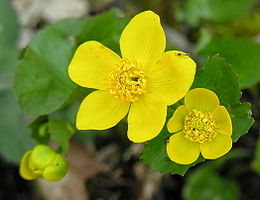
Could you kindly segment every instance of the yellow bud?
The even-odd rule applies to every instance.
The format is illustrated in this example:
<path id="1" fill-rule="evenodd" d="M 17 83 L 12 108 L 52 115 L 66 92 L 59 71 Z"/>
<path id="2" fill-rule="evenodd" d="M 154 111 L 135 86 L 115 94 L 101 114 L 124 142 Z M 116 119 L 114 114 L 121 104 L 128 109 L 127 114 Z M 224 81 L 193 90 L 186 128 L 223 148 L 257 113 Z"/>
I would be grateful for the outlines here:
<path id="1" fill-rule="evenodd" d="M 57 181 L 61 179 L 66 175 L 68 168 L 67 161 L 58 153 L 48 146 L 46 145 L 37 145 L 33 150 L 29 151 L 26 152 L 23 156 L 21 160 L 19 171 L 21 177 L 27 180 L 33 180 L 38 178 L 42 178 L 49 181 Z"/>
<path id="2" fill-rule="evenodd" d="M 53 149 L 46 145 L 38 145 L 32 150 L 29 162 L 29 165 L 30 169 L 35 171 L 36 174 L 37 172 L 38 171 L 39 171 L 38 173 L 41 173 L 43 169 L 49 165 L 55 157 L 56 153 Z"/>
<path id="3" fill-rule="evenodd" d="M 42 177 L 46 180 L 51 181 L 57 181 L 63 178 L 66 174 L 68 170 L 68 168 L 67 161 L 59 154 L 58 153 L 52 162 L 44 169 Z"/>
<path id="4" fill-rule="evenodd" d="M 21 160 L 19 169 L 19 173 L 21 177 L 27 180 L 33 180 L 39 177 L 40 176 L 34 173 L 33 172 L 29 167 L 29 162 L 31 154 L 32 151 L 27 151 L 23 156 Z"/>

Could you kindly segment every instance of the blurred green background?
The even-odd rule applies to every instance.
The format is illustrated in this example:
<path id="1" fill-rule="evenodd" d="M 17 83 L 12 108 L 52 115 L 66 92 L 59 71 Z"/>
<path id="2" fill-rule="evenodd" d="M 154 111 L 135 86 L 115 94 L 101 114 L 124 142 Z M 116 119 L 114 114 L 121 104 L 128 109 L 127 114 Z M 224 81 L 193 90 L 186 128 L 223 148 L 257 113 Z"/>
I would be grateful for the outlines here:
<path id="1" fill-rule="evenodd" d="M 87 199 L 114 200 L 118 199 L 157 200 L 182 199 L 187 200 L 234 200 L 241 199 L 256 200 L 260 198 L 260 86 L 260 1 L 253 0 L 111 0 L 0 0 L 0 153 L 1 157 L 0 162 L 1 175 L 0 199 L 27 199 Z M 242 102 L 246 101 L 252 103 L 252 111 L 255 122 L 249 133 L 240 138 L 230 153 L 222 158 L 215 161 L 208 161 L 190 169 L 185 176 L 162 174 L 151 171 L 148 166 L 142 164 L 139 158 L 142 145 L 129 143 L 125 135 L 125 122 L 110 130 L 98 132 L 89 131 L 85 134 L 76 134 L 71 145 L 69 159 L 71 166 L 70 173 L 65 180 L 55 184 L 42 181 L 26 182 L 20 178 L 17 171 L 20 158 L 24 152 L 32 148 L 36 143 L 32 138 L 38 124 L 45 123 L 48 117 L 67 121 L 73 124 L 75 115 L 80 101 L 72 102 L 71 96 L 76 86 L 63 78 L 66 74 L 66 67 L 77 45 L 88 39 L 97 38 L 114 50 L 118 52 L 118 39 L 129 18 L 117 18 L 123 16 L 131 17 L 144 10 L 151 10 L 159 14 L 167 36 L 167 49 L 177 49 L 189 52 L 199 65 L 203 66 L 208 56 L 219 54 L 225 58 L 232 66 L 237 73 L 242 91 Z M 44 90 L 31 97 L 30 93 L 48 84 L 49 90 Z M 27 126 L 37 117 L 38 121 L 29 127 Z M 51 82 L 53 77 L 61 82 Z M 66 18 L 73 18 L 60 22 L 55 22 Z M 78 94 L 86 94 L 90 91 L 83 91 Z M 104 13 L 114 8 L 120 9 Z M 37 70 L 33 68 L 34 64 L 38 66 Z M 91 18 L 100 14 L 99 18 Z M 47 103 L 39 105 L 42 101 Z M 38 53 L 34 54 L 29 51 Z"/>

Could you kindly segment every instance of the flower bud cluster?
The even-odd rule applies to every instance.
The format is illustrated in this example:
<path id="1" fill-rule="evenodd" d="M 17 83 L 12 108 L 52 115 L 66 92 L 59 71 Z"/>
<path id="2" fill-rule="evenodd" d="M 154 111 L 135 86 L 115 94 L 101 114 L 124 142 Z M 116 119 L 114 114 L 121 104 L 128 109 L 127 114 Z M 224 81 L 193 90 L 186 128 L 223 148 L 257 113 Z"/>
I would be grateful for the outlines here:
<path id="1" fill-rule="evenodd" d="M 58 181 L 63 178 L 66 174 L 68 169 L 67 161 L 61 155 L 51 148 L 49 146 L 40 144 L 35 147 L 35 148 L 31 150 L 26 152 L 23 156 L 20 165 L 19 172 L 21 176 L 22 177 L 27 180 L 33 180 L 38 178 L 42 178 L 48 181 Z"/>

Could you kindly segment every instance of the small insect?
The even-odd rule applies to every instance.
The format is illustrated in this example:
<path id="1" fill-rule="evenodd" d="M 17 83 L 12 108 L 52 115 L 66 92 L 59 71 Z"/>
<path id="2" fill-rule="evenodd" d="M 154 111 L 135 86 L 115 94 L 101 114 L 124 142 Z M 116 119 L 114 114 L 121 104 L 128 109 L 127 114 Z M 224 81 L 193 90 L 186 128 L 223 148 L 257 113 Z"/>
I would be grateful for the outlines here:
<path id="1" fill-rule="evenodd" d="M 176 55 L 179 56 L 189 56 L 189 54 L 187 53 L 181 52 L 177 52 Z"/>

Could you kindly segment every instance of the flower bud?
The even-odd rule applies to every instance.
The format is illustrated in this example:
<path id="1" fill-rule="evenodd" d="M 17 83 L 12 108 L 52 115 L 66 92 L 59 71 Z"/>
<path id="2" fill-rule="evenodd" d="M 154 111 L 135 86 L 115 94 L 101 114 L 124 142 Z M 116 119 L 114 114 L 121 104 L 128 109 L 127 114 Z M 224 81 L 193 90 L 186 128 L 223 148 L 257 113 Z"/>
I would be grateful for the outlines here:
<path id="1" fill-rule="evenodd" d="M 49 165 L 55 157 L 56 156 L 56 152 L 51 148 L 49 146 L 43 145 L 37 145 L 32 151 L 32 152 L 30 156 L 29 167 L 33 170 L 42 170 L 48 166 L 46 165 Z"/>
<path id="2" fill-rule="evenodd" d="M 68 168 L 68 166 L 66 160 L 59 154 L 57 154 L 55 158 L 51 163 L 51 164 L 47 166 L 43 172 L 43 177 L 45 180 L 52 181 L 57 181 L 61 179 L 66 175 Z"/>
<path id="3" fill-rule="evenodd" d="M 19 172 L 22 178 L 26 179 L 27 180 L 33 180 L 38 178 L 42 178 L 49 181 L 57 181 L 61 179 L 66 175 L 68 168 L 67 161 L 58 153 L 53 150 L 53 149 L 46 145 L 37 145 L 34 149 L 26 152 L 23 156 L 21 160 Z"/>
<path id="4" fill-rule="evenodd" d="M 48 124 L 46 123 L 42 125 L 41 125 L 39 129 L 38 130 L 38 135 L 43 138 L 49 137 L 48 136 Z"/>
<path id="5" fill-rule="evenodd" d="M 39 176 L 32 171 L 29 167 L 29 163 L 30 157 L 32 151 L 27 151 L 23 156 L 21 160 L 19 170 L 20 176 L 26 180 L 33 180 L 39 177 Z"/>

